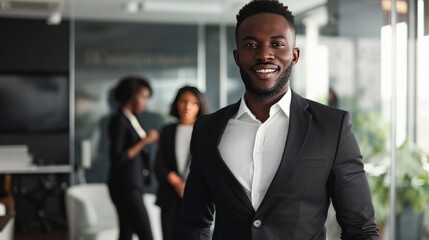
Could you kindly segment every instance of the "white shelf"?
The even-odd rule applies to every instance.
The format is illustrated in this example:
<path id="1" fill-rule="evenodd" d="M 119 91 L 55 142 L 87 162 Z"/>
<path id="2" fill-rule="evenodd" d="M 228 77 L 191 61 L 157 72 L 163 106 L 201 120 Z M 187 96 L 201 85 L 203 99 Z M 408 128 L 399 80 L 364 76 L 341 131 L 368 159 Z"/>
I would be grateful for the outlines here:
<path id="1" fill-rule="evenodd" d="M 0 174 L 38 174 L 59 173 L 70 173 L 74 170 L 73 169 L 71 165 L 52 165 L 48 166 L 28 165 L 23 165 L 1 164 L 0 167 Z"/>

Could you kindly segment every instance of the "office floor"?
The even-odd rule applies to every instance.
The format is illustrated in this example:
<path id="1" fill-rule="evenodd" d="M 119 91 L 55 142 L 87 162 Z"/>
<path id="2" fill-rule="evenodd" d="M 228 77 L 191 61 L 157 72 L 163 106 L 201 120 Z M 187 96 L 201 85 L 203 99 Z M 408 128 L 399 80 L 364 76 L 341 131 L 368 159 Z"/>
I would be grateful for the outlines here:
<path id="1" fill-rule="evenodd" d="M 58 224 L 54 222 L 48 221 L 53 231 L 49 232 L 44 231 L 40 221 L 36 220 L 29 224 L 29 225 L 25 232 L 19 232 L 15 231 L 14 240 L 68 240 L 68 232 L 66 227 L 62 224 Z M 10 214 L 14 212 L 14 201 L 11 193 L 10 184 L 10 180 L 11 182 L 10 176 L 6 176 L 5 181 L 5 189 L 7 193 L 9 193 L 7 197 L 0 199 L 0 202 L 4 203 L 6 207 L 6 212 Z"/>
<path id="2" fill-rule="evenodd" d="M 26 235 L 19 234 L 15 235 L 15 240 L 67 240 L 68 238 L 67 233 L 65 232 L 55 232 L 53 233 L 48 233 L 50 234 L 43 233 L 25 234 Z"/>
<path id="3" fill-rule="evenodd" d="M 14 238 L 14 240 L 68 240 L 68 234 L 67 229 L 63 226 L 52 224 L 52 231 L 48 233 L 44 231 L 43 230 L 40 224 L 36 221 L 29 226 L 29 227 L 25 233 L 16 232 Z"/>

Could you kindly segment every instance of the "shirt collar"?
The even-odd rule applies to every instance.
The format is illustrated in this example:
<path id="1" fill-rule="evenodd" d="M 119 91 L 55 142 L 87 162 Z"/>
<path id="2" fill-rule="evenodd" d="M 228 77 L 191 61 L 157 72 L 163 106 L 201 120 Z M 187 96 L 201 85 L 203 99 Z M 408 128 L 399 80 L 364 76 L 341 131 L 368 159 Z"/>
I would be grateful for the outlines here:
<path id="1" fill-rule="evenodd" d="M 123 113 L 130 122 L 132 126 L 137 133 L 140 137 L 141 138 L 145 138 L 147 135 L 145 131 L 141 126 L 136 116 L 130 112 L 125 110 L 123 110 Z"/>
<path id="2" fill-rule="evenodd" d="M 285 115 L 289 118 L 290 114 L 290 107 L 292 95 L 290 87 L 288 87 L 288 89 L 285 95 L 276 103 L 270 108 L 270 116 L 271 116 L 276 113 L 279 109 L 283 111 Z M 234 119 L 238 120 L 239 119 L 245 115 L 249 115 L 252 119 L 257 120 L 253 113 L 251 112 L 246 103 L 244 99 L 244 94 L 241 99 L 239 108 L 237 113 Z"/>

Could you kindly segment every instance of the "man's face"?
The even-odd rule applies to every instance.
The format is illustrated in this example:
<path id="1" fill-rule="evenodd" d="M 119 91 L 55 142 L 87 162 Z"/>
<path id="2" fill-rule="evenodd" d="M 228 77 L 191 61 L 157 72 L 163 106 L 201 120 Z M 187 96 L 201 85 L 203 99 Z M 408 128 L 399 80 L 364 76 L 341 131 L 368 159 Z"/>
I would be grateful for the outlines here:
<path id="1" fill-rule="evenodd" d="M 288 80 L 290 76 L 292 67 L 299 60 L 299 49 L 295 48 L 294 37 L 294 30 L 285 18 L 281 15 L 269 13 L 260 13 L 247 18 L 243 21 L 237 30 L 236 35 L 236 40 L 237 48 L 234 52 L 234 56 L 236 63 L 239 67 L 242 78 L 248 92 L 253 95 L 262 98 L 268 98 L 287 91 L 288 84 Z"/>

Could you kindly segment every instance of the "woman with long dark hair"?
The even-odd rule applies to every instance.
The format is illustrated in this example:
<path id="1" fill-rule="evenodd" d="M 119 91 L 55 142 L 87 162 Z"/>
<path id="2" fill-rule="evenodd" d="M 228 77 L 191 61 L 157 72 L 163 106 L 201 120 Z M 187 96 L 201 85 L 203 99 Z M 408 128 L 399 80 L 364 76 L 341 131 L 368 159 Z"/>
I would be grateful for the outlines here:
<path id="1" fill-rule="evenodd" d="M 147 145 L 157 141 L 159 137 L 157 131 L 153 130 L 146 132 L 139 123 L 135 115 L 141 113 L 145 110 L 148 100 L 152 94 L 152 89 L 148 81 L 141 77 L 133 76 L 129 76 L 120 80 L 113 93 L 116 100 L 119 104 L 118 110 L 112 117 L 109 122 L 108 131 L 110 143 L 109 148 L 110 161 L 111 163 L 108 180 L 108 184 L 111 197 L 118 213 L 120 230 L 119 240 L 131 240 L 133 233 L 137 234 L 140 240 L 153 240 L 149 219 L 143 201 L 144 183 L 148 181 L 149 177 L 149 161 L 148 156 L 145 151 Z"/>
<path id="2" fill-rule="evenodd" d="M 159 184 L 157 203 L 161 208 L 161 219 L 163 236 L 164 240 L 171 240 L 175 239 L 176 225 L 179 212 L 181 205 L 186 179 L 189 171 L 190 160 L 190 153 L 189 151 L 193 125 L 199 116 L 208 113 L 208 108 L 204 96 L 196 87 L 186 86 L 179 90 L 171 106 L 170 114 L 178 119 L 178 122 L 166 126 L 162 129 L 159 142 L 155 168 Z"/>

